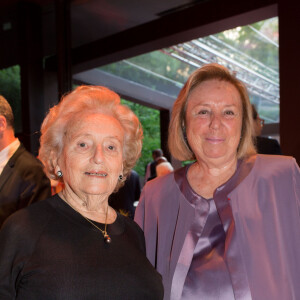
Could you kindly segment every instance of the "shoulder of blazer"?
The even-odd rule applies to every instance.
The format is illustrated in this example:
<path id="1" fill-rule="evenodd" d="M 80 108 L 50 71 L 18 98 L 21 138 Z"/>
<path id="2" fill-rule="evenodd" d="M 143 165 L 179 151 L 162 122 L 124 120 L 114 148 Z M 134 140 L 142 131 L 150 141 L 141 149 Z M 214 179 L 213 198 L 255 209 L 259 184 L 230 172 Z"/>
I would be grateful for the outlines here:
<path id="1" fill-rule="evenodd" d="M 296 163 L 295 158 L 291 157 L 292 156 L 278 155 L 273 155 L 261 154 L 257 154 L 257 160 L 256 167 L 260 167 L 263 171 L 264 168 L 276 168 L 280 167 L 285 168 L 289 168 Z"/>
<path id="2" fill-rule="evenodd" d="M 175 183 L 175 179 L 178 175 L 179 177 L 182 176 L 184 174 L 186 167 L 186 166 L 178 169 L 165 175 L 161 176 L 149 181 L 145 184 L 145 188 L 148 190 L 156 190 L 158 187 L 167 185 Z"/>
<path id="3" fill-rule="evenodd" d="M 42 164 L 36 157 L 26 150 L 22 143 L 10 159 L 7 164 L 10 168 L 14 168 L 16 164 L 20 167 L 25 169 L 31 167 L 29 168 L 34 168 L 38 170 L 40 169 L 42 170 L 43 169 L 43 165 Z"/>
<path id="4" fill-rule="evenodd" d="M 9 160 L 7 164 L 12 168 L 15 164 L 18 159 L 23 153 L 27 151 L 23 145 L 24 144 L 20 144 L 20 145 L 16 151 Z"/>

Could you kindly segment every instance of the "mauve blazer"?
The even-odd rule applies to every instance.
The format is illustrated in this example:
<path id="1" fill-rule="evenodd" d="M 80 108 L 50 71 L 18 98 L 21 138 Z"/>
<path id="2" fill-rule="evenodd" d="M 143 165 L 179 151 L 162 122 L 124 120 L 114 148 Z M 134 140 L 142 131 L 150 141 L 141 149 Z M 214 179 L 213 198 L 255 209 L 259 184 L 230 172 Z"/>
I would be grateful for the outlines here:
<path id="1" fill-rule="evenodd" d="M 222 189 L 218 188 L 213 195 L 226 235 L 224 259 L 228 267 L 236 300 L 269 300 L 300 300 L 300 218 L 299 214 L 300 192 L 300 173 L 298 165 L 293 158 L 282 156 L 257 155 L 242 161 L 235 175 L 234 183 Z M 186 236 L 194 217 L 194 210 L 182 194 L 174 179 L 178 171 L 185 175 L 184 169 L 180 169 L 175 172 L 148 182 L 143 189 L 140 201 L 135 214 L 135 220 L 145 232 L 147 257 L 157 270 L 162 274 L 165 291 L 165 299 L 172 299 L 172 287 L 185 282 L 172 282 L 177 263 Z"/>

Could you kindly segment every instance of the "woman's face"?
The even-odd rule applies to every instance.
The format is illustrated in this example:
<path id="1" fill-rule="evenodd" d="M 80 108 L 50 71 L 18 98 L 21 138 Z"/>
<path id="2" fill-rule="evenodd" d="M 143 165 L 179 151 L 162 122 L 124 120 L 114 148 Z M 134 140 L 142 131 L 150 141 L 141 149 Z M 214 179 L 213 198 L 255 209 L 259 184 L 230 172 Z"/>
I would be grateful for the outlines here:
<path id="1" fill-rule="evenodd" d="M 195 154 L 198 161 L 201 160 L 205 162 L 213 161 L 214 163 L 225 164 L 236 158 L 238 145 L 241 137 L 242 121 L 242 103 L 237 89 L 229 82 L 217 80 L 208 80 L 203 82 L 192 91 L 188 98 L 186 113 L 186 131 L 189 144 Z"/>
<path id="2" fill-rule="evenodd" d="M 58 161 L 58 167 L 62 170 L 65 186 L 79 197 L 83 197 L 95 195 L 100 195 L 109 196 L 113 191 L 117 183 L 119 175 L 122 174 L 123 148 L 124 131 L 118 120 L 111 116 L 100 114 L 90 114 L 80 118 L 67 132 L 65 143 L 62 154 Z"/>

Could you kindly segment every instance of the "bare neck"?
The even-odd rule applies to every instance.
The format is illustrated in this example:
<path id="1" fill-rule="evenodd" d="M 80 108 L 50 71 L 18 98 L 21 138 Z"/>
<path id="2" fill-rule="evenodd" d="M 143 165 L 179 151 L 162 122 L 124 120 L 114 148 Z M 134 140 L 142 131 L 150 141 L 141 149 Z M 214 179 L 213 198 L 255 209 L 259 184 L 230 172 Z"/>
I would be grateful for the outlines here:
<path id="1" fill-rule="evenodd" d="M 16 140 L 16 138 L 14 134 L 14 132 L 12 128 L 7 128 L 7 129 L 3 131 L 0 137 L 0 151 L 7 147 L 9 145 Z"/>
<path id="2" fill-rule="evenodd" d="M 215 189 L 223 184 L 231 178 L 235 172 L 237 165 L 237 159 L 235 158 L 230 161 L 220 166 L 209 165 L 202 161 L 198 161 L 191 166 L 188 172 L 187 177 L 190 184 L 194 191 L 198 194 L 207 199 L 212 198 L 214 193 Z"/>

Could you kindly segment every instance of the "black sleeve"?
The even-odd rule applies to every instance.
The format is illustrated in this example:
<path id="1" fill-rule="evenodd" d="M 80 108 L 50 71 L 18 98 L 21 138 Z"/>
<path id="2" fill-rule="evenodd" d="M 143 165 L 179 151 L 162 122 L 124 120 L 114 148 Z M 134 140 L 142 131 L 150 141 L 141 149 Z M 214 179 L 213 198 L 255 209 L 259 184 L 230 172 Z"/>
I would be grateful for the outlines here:
<path id="1" fill-rule="evenodd" d="M 22 242 L 22 230 L 15 221 L 15 217 L 7 220 L 2 227 L 0 231 L 0 284 L 0 300 L 11 300 L 16 298 L 16 293 L 17 279 L 22 270 L 22 265 L 24 264 L 23 257 L 21 253 L 24 249 L 24 245 Z"/>
<path id="2" fill-rule="evenodd" d="M 278 141 L 274 139 L 274 154 L 282 155 L 282 153 L 280 145 Z"/>
<path id="3" fill-rule="evenodd" d="M 24 176 L 23 180 L 23 190 L 20 197 L 18 208 L 19 209 L 23 208 L 35 202 L 49 198 L 51 195 L 51 186 L 50 181 L 44 173 L 42 167 L 37 165 L 30 169 Z"/>
<path id="4" fill-rule="evenodd" d="M 23 275 L 23 271 L 31 257 L 33 256 L 34 250 L 41 234 L 47 225 L 49 220 L 52 216 L 50 207 L 47 203 L 43 201 L 43 205 L 41 210 L 41 205 L 37 204 L 30 206 L 30 208 L 23 209 L 16 212 L 5 220 L 1 228 L 0 233 L 0 300 L 11 300 L 16 298 L 17 290 Z"/>
<path id="5" fill-rule="evenodd" d="M 134 197 L 135 201 L 138 201 L 140 197 L 141 191 L 141 189 L 139 177 L 137 174 L 135 178 L 135 182 L 134 187 L 135 185 Z"/>

